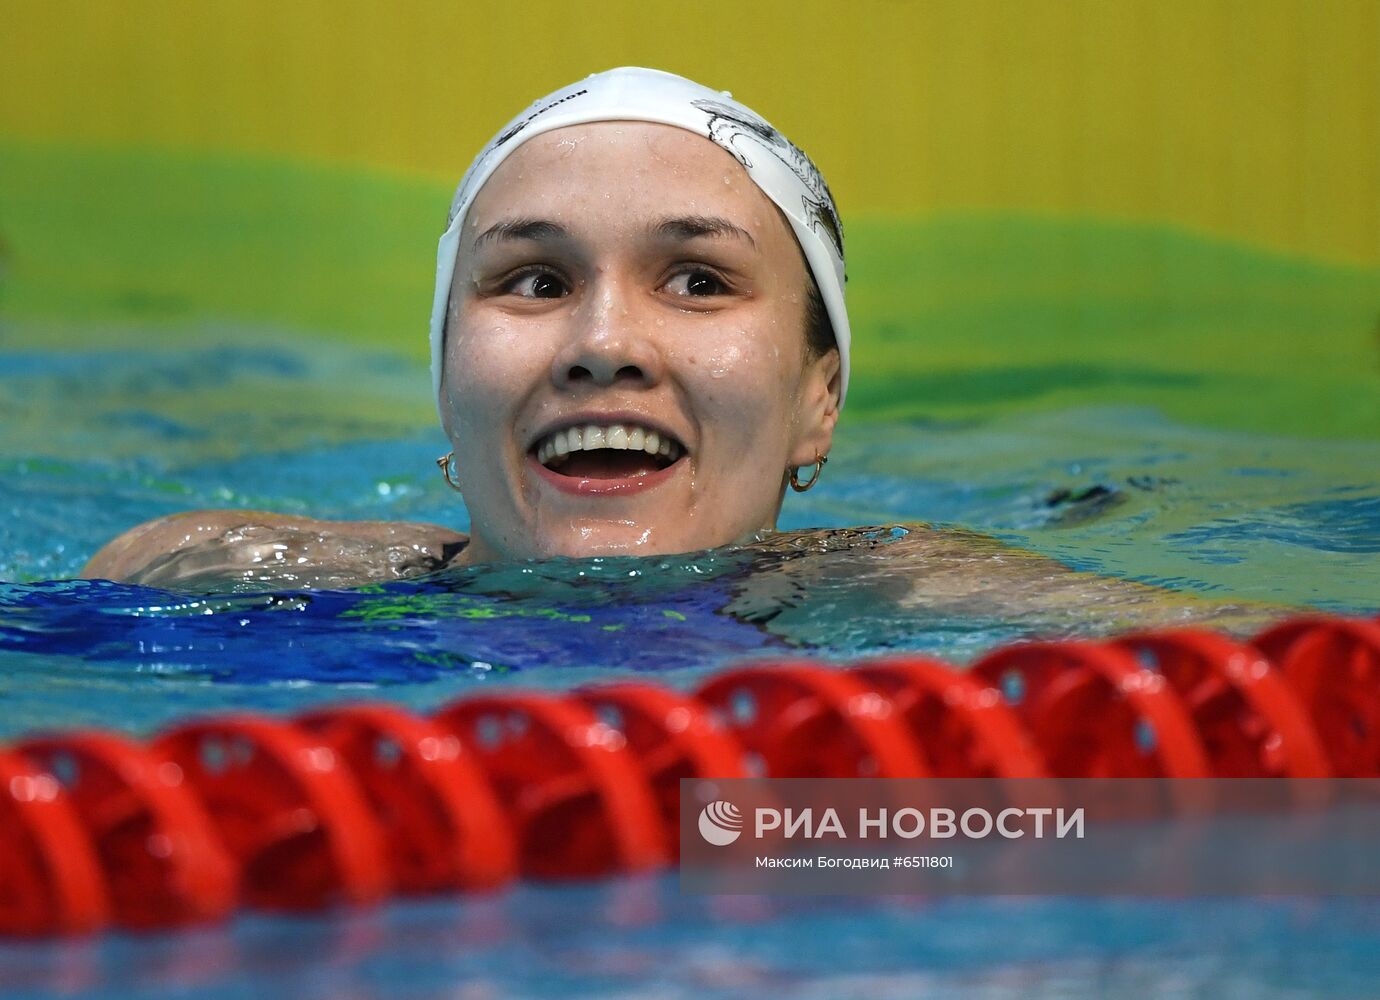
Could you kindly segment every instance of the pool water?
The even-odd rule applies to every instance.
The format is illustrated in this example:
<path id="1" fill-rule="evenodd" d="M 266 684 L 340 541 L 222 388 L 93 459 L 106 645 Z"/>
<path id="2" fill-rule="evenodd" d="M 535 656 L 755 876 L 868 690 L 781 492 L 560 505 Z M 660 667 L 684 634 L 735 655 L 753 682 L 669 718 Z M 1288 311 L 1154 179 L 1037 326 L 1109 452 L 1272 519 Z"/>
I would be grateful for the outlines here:
<path id="1" fill-rule="evenodd" d="M 1045 900 L 791 900 L 787 906 L 745 897 L 681 898 L 671 879 L 577 888 L 520 888 L 495 898 L 413 902 L 322 918 L 245 917 L 221 928 L 147 937 L 109 936 L 94 940 L 0 947 L 7 996 L 434 998 L 560 997 L 581 1000 L 800 997 L 810 1000 L 997 1000 L 1064 1000 L 1073 996 L 1223 1000 L 1372 998 L 1380 967 L 1374 944 L 1380 929 L 1380 908 L 1369 902 Z"/>
<path id="2" fill-rule="evenodd" d="M 900 570 L 892 552 L 923 524 L 980 531 L 1074 567 L 1231 604 L 1263 620 L 1281 606 L 1373 613 L 1380 593 L 1380 442 L 1271 437 L 1186 426 L 1151 409 L 1107 404 L 952 420 L 844 423 L 820 487 L 785 503 L 782 543 L 666 557 L 544 561 L 492 571 L 464 570 L 355 591 L 231 586 L 208 577 L 177 592 L 71 579 L 97 546 L 135 522 L 195 507 L 246 507 L 335 517 L 427 520 L 465 529 L 465 513 L 432 464 L 447 446 L 423 407 L 428 377 L 420 367 L 366 349 L 276 337 L 272 331 L 207 331 L 185 344 L 64 352 L 0 348 L 0 677 L 0 739 L 43 728 L 92 725 L 145 735 L 179 717 L 234 707 L 284 713 L 325 701 L 384 699 L 428 710 L 465 692 L 504 684 L 557 688 L 637 673 L 680 688 L 733 660 L 798 652 L 832 661 L 909 648 L 965 662 L 993 646 L 1026 636 L 1099 634 L 1136 623 L 1117 607 L 1039 608 L 980 594 L 949 602 L 912 594 L 923 568 Z M 524 887 L 501 897 L 412 903 L 300 921 L 254 916 L 184 935 L 0 946 L 0 988 L 38 995 L 260 995 L 271 986 L 298 996 L 745 996 L 784 989 L 805 997 L 1138 995 L 1275 997 L 1367 995 L 1376 980 L 1380 907 L 1355 902 L 791 901 L 681 898 L 668 877 L 596 887 Z"/>

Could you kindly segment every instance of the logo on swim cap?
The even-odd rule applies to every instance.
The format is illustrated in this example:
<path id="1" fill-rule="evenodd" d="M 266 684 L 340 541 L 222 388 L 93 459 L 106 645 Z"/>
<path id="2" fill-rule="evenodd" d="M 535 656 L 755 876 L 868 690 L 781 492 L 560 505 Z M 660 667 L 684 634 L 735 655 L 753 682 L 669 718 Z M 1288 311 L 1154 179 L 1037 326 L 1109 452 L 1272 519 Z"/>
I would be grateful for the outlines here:
<path id="1" fill-rule="evenodd" d="M 704 807 L 699 815 L 698 826 L 702 838 L 711 845 L 723 847 L 733 843 L 740 837 L 743 823 L 742 813 L 734 804 L 725 800 L 717 800 Z"/>
<path id="2" fill-rule="evenodd" d="M 752 169 L 753 161 L 739 143 L 740 138 L 753 141 L 766 150 L 792 172 L 808 193 L 802 196 L 802 206 L 811 218 L 811 226 L 833 244 L 840 258 L 844 255 L 843 228 L 831 193 L 820 171 L 804 152 L 763 119 L 741 106 L 707 99 L 697 99 L 689 102 L 708 116 L 708 137 L 738 159 L 745 168 Z"/>

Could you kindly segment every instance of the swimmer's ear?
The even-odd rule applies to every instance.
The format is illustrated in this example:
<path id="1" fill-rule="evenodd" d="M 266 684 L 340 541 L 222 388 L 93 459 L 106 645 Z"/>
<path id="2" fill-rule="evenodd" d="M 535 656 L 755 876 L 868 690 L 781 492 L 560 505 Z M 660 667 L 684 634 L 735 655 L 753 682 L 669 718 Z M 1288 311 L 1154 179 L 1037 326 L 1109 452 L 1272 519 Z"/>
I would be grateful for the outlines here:
<path id="1" fill-rule="evenodd" d="M 796 439 L 793 443 L 790 461 L 796 466 L 809 466 L 814 464 L 816 455 L 826 456 L 832 446 L 832 437 L 839 415 L 839 399 L 841 384 L 841 370 L 840 355 L 836 348 L 832 348 L 819 357 L 808 361 L 803 374 L 796 419 Z"/>
<path id="2" fill-rule="evenodd" d="M 453 402 L 449 386 L 442 380 L 440 392 L 440 401 L 439 412 L 441 427 L 448 441 L 455 446 L 456 440 L 451 427 L 451 418 L 453 410 Z"/>
<path id="3" fill-rule="evenodd" d="M 821 361 L 827 364 L 827 376 L 826 383 L 830 399 L 830 404 L 833 420 L 836 424 L 839 414 L 842 385 L 841 356 L 837 348 L 831 348 Z"/>

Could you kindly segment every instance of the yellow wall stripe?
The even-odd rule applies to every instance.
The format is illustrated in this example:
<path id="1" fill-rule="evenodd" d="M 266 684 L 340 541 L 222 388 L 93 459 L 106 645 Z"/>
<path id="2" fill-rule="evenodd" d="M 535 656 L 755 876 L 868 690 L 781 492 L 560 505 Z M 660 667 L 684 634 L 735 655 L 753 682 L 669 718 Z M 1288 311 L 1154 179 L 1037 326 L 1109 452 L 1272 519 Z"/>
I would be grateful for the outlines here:
<path id="1" fill-rule="evenodd" d="M 353 164 L 455 180 L 482 140 L 536 95 L 593 70 L 630 62 L 663 67 L 730 89 L 776 122 L 820 161 L 845 212 L 908 215 L 984 207 L 1070 213 L 1178 224 L 1269 247 L 1336 260 L 1380 263 L 1380 5 L 1372 0 L 893 0 L 658 3 L 610 0 L 601 3 L 306 0 L 0 0 L 0 135 L 67 142 L 192 147 Z"/>

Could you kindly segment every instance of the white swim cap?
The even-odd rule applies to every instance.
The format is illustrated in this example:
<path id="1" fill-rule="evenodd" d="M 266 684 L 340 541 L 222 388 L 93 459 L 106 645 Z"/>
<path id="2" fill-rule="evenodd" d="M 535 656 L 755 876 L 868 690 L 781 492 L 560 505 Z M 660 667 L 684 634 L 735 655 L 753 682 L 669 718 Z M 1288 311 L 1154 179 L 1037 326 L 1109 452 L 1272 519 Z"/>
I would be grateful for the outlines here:
<path id="1" fill-rule="evenodd" d="M 598 73 L 540 99 L 501 130 L 481 151 L 460 182 L 450 210 L 447 228 L 439 242 L 436 281 L 430 331 L 433 390 L 439 409 L 445 323 L 463 222 L 479 190 L 505 158 L 529 138 L 570 125 L 607 121 L 640 121 L 677 126 L 710 139 L 735 157 L 758 187 L 781 209 L 793 229 L 826 307 L 840 355 L 840 406 L 847 391 L 850 331 L 844 296 L 843 230 L 834 201 L 820 173 L 807 156 L 758 115 L 723 92 L 715 91 L 671 73 L 636 67 L 624 67 Z"/>

